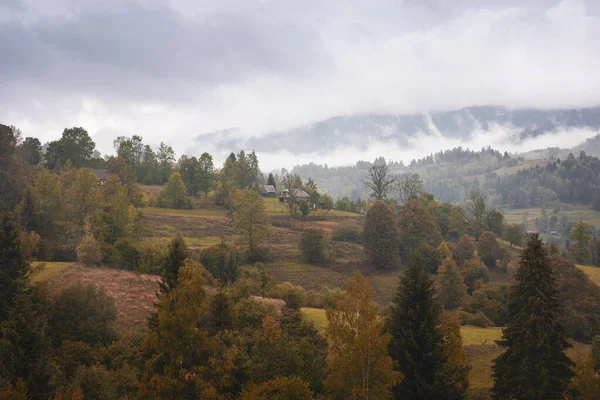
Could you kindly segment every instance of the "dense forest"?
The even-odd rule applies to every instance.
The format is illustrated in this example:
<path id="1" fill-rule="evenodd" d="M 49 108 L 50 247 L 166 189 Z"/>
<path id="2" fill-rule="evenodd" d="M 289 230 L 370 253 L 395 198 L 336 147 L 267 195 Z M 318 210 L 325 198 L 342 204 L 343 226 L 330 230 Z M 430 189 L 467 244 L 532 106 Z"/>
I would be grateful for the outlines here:
<path id="1" fill-rule="evenodd" d="M 352 180 L 352 170 L 361 169 L 360 196 L 351 199 L 326 195 L 319 181 L 330 169 L 314 166 L 280 174 L 262 174 L 255 152 L 235 151 L 219 166 L 209 154 L 178 157 L 166 143 L 154 150 L 138 136 L 116 138 L 114 156 L 100 157 L 89 134 L 82 128 L 65 129 L 60 138 L 43 146 L 38 139 L 24 136 L 17 128 L 0 124 L 0 399 L 463 399 L 597 399 L 600 395 L 600 289 L 578 264 L 600 265 L 600 245 L 593 226 L 583 221 L 564 221 L 562 240 L 549 240 L 519 223 L 508 223 L 491 198 L 510 204 L 522 189 L 528 205 L 551 208 L 557 203 L 595 204 L 600 162 L 583 154 L 501 176 L 493 171 L 516 166 L 520 161 L 487 148 L 479 152 L 457 149 L 436 153 L 407 167 L 382 160 L 334 170 Z M 136 279 L 154 284 L 149 307 L 139 330 L 125 329 L 115 323 L 124 315 L 117 298 L 95 282 L 63 286 L 44 276 L 45 268 L 58 262 L 77 264 L 71 271 L 127 271 L 131 289 Z M 463 343 L 463 333 L 475 328 L 503 327 L 498 343 L 483 344 L 491 371 L 483 385 L 471 378 L 480 368 L 471 347 Z M 460 201 L 436 195 L 433 176 L 451 172 L 446 163 L 469 173 L 453 180 L 460 189 Z M 321 326 L 305 315 L 323 310 Z M 273 186 L 282 198 L 270 197 L 265 186 Z M 288 267 L 290 280 L 279 279 Z M 585 349 L 573 356 L 571 346 Z"/>

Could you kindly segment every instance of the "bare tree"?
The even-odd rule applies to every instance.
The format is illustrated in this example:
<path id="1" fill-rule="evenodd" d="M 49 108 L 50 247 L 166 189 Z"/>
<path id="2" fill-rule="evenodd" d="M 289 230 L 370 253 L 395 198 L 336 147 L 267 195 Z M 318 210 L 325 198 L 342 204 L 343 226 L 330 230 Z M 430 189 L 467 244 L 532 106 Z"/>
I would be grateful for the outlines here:
<path id="1" fill-rule="evenodd" d="M 395 187 L 396 192 L 399 200 L 403 204 L 412 199 L 415 199 L 419 197 L 423 191 L 423 182 L 419 175 L 415 173 L 405 173 L 399 175 L 396 182 Z"/>
<path id="2" fill-rule="evenodd" d="M 370 188 L 373 192 L 371 195 L 374 199 L 379 200 L 385 199 L 396 181 L 396 176 L 389 174 L 388 166 L 385 164 L 381 165 L 374 165 L 369 170 L 369 175 L 364 182 L 365 185 Z"/>
<path id="3" fill-rule="evenodd" d="M 297 201 L 297 197 L 298 191 L 302 190 L 302 181 L 299 175 L 295 174 L 286 174 L 283 178 L 281 183 L 283 187 L 288 193 L 288 206 L 290 211 L 290 215 L 293 215 Z"/>

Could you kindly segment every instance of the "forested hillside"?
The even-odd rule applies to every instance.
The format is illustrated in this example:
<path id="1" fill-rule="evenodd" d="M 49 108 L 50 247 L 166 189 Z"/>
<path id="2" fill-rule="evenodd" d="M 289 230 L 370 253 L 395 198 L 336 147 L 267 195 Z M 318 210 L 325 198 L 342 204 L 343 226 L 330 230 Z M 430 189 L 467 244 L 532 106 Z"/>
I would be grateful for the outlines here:
<path id="1" fill-rule="evenodd" d="M 599 242 L 594 227 L 584 221 L 561 220 L 561 239 L 551 240 L 547 233 L 527 233 L 528 225 L 508 221 L 498 207 L 517 185 L 537 194 L 553 191 L 557 196 L 542 200 L 550 207 L 594 198 L 570 197 L 567 188 L 595 187 L 600 164 L 596 158 L 581 155 L 520 171 L 525 162 L 487 148 L 479 152 L 456 149 L 438 153 L 405 167 L 394 163 L 360 163 L 362 200 L 353 202 L 323 194 L 318 172 L 305 179 L 296 173 L 263 175 L 255 152 L 233 151 L 222 165 L 215 165 L 210 154 L 176 156 L 167 143 L 154 150 L 138 136 L 116 138 L 114 156 L 98 157 L 93 141 L 83 128 L 64 129 L 61 138 L 42 148 L 38 139 L 23 136 L 16 127 L 0 126 L 0 395 L 8 399 L 151 399 L 174 398 L 231 399 L 360 399 L 417 398 L 426 392 L 428 398 L 483 399 L 493 396 L 518 397 L 529 389 L 560 399 L 577 389 L 589 399 L 600 395 L 596 366 L 600 334 Z M 464 200 L 459 203 L 440 200 L 431 189 L 434 182 L 451 182 L 449 165 L 466 172 L 463 182 Z M 552 386 L 535 380 L 518 360 L 526 359 L 540 370 L 552 365 Z M 536 341 L 522 340 L 521 332 L 536 331 Z M 566 212 L 562 208 L 545 214 L 549 220 Z"/>

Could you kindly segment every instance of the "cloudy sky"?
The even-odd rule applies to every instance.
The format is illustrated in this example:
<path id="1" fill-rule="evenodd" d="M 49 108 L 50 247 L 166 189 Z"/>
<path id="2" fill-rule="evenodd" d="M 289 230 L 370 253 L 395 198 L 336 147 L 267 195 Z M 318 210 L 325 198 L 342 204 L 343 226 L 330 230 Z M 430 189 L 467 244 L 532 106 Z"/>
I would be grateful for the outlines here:
<path id="1" fill-rule="evenodd" d="M 247 135 L 259 135 L 336 115 L 363 112 L 405 112 L 453 109 L 470 105 L 492 104 L 513 107 L 574 107 L 600 105 L 600 2 L 596 0 L 359 0 L 353 1 L 321 0 L 0 0 L 0 122 L 19 126 L 26 136 L 38 136 L 44 141 L 58 138 L 64 127 L 83 126 L 92 134 L 102 152 L 110 151 L 112 140 L 118 135 L 140 134 L 150 143 L 166 141 L 184 150 L 191 137 L 223 128 L 240 126 Z"/>

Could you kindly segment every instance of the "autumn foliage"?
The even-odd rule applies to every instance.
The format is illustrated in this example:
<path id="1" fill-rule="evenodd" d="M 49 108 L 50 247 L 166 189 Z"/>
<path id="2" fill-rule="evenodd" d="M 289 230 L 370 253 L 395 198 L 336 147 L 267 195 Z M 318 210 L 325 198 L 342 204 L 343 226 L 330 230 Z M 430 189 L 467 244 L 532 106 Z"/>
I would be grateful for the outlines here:
<path id="1" fill-rule="evenodd" d="M 363 241 L 367 258 L 371 266 L 377 269 L 392 269 L 398 266 L 400 262 L 399 253 L 399 244 L 398 231 L 395 222 L 394 214 L 385 202 L 381 201 L 377 201 L 367 211 L 366 218 L 363 230 Z"/>

